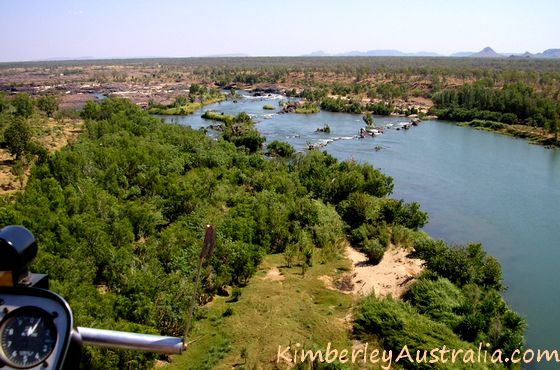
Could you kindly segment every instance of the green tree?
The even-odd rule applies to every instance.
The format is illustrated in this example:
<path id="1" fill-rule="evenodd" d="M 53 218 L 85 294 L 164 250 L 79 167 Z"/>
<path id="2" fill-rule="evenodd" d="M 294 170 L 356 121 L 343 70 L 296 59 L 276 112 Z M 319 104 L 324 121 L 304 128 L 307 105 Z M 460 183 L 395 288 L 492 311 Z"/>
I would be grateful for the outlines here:
<path id="1" fill-rule="evenodd" d="M 196 95 L 200 93 L 202 89 L 203 88 L 199 85 L 195 83 L 192 83 L 189 89 L 189 94 L 192 95 Z"/>
<path id="2" fill-rule="evenodd" d="M 29 126 L 24 120 L 20 118 L 15 118 L 12 122 L 6 129 L 4 133 L 4 141 L 8 151 L 18 159 L 19 159 L 25 154 L 29 147 L 31 142 L 31 131 Z"/>
<path id="3" fill-rule="evenodd" d="M 80 116 L 84 119 L 97 119 L 101 109 L 100 105 L 91 100 L 90 100 L 85 103 L 85 104 L 80 114 Z"/>
<path id="4" fill-rule="evenodd" d="M 4 92 L 0 92 L 0 113 L 7 112 L 10 107 L 10 103 L 5 93 Z"/>
<path id="5" fill-rule="evenodd" d="M 12 101 L 12 105 L 16 108 L 16 115 L 27 118 L 31 116 L 34 110 L 34 106 L 33 101 L 28 94 L 24 93 L 18 93 Z"/>
<path id="6" fill-rule="evenodd" d="M 278 141 L 274 141 L 267 145 L 267 150 L 266 154 L 269 156 L 285 157 L 291 157 L 295 152 L 294 148 L 289 144 L 285 142 Z"/>
<path id="7" fill-rule="evenodd" d="M 54 96 L 41 96 L 37 101 L 37 107 L 42 111 L 49 117 L 52 117 L 54 113 L 58 110 L 58 101 L 56 97 Z"/>
<path id="8" fill-rule="evenodd" d="M 180 107 L 186 105 L 188 102 L 187 98 L 183 96 L 178 96 L 175 98 L 174 107 Z"/>

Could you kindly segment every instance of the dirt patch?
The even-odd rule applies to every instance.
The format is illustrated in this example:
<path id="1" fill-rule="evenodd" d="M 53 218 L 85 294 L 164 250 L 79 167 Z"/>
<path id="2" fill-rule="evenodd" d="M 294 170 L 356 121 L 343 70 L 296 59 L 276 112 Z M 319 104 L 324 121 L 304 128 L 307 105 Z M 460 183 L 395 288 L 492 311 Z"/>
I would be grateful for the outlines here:
<path id="1" fill-rule="evenodd" d="M 159 359 L 155 361 L 154 366 L 155 368 L 159 368 L 164 367 L 170 364 L 170 362 L 169 361 L 159 360 Z"/>
<path id="2" fill-rule="evenodd" d="M 40 126 L 42 133 L 35 139 L 38 141 L 51 153 L 55 152 L 61 149 L 69 143 L 77 139 L 83 128 L 83 121 L 79 119 L 63 119 L 58 121 L 51 118 L 42 122 Z"/>
<path id="3" fill-rule="evenodd" d="M 352 273 L 352 280 L 354 284 L 353 293 L 360 295 L 367 295 L 373 292 L 379 297 L 385 297 L 390 295 L 395 298 L 400 298 L 415 279 L 423 270 L 423 261 L 421 260 L 408 257 L 409 251 L 405 249 L 392 246 L 386 251 L 383 258 L 379 264 L 374 266 L 368 264 L 366 255 L 349 246 L 346 251 L 347 256 L 352 262 L 353 268 Z"/>
<path id="4" fill-rule="evenodd" d="M 343 293 L 359 295 L 368 295 L 373 292 L 379 297 L 386 297 L 390 295 L 395 298 L 400 298 L 417 277 L 423 270 L 423 261 L 421 260 L 408 257 L 409 251 L 405 249 L 392 246 L 386 251 L 382 260 L 379 264 L 374 266 L 367 263 L 367 259 L 366 255 L 347 245 L 346 254 L 347 258 L 351 260 L 352 264 L 352 271 L 334 278 L 325 274 L 317 278 L 323 282 L 328 289 L 337 290 Z"/>
<path id="5" fill-rule="evenodd" d="M 268 271 L 264 278 L 265 280 L 276 281 L 282 281 L 286 278 L 285 277 L 276 266 L 275 266 L 268 270 Z"/>
<path id="6" fill-rule="evenodd" d="M 332 289 L 335 290 L 335 289 L 332 282 L 332 277 L 331 277 L 327 275 L 321 275 L 323 276 L 319 276 L 318 279 L 323 282 L 328 289 Z"/>
<path id="7" fill-rule="evenodd" d="M 12 171 L 12 167 L 14 160 L 12 156 L 4 149 L 0 149 L 0 195 L 12 193 L 17 191 L 21 189 L 25 182 L 24 177 L 19 177 Z"/>

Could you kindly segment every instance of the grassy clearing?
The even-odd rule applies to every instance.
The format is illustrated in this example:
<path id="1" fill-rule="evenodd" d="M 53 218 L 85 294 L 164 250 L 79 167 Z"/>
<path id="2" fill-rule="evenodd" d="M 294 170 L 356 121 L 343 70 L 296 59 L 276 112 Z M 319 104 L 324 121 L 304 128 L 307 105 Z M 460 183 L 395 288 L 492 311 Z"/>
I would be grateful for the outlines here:
<path id="1" fill-rule="evenodd" d="M 242 291 L 238 302 L 228 302 L 229 297 L 217 297 L 206 309 L 206 317 L 195 324 L 189 340 L 193 342 L 182 356 L 174 357 L 172 363 L 165 366 L 165 370 L 182 369 L 229 369 L 233 368 L 260 369 L 286 368 L 286 363 L 276 364 L 278 348 L 299 343 L 306 349 L 317 348 L 324 349 L 329 341 L 334 348 L 352 348 L 352 340 L 349 329 L 348 315 L 353 304 L 353 297 L 325 287 L 319 277 L 344 272 L 350 269 L 349 260 L 343 259 L 323 264 L 316 263 L 302 276 L 300 267 L 285 268 L 282 255 L 268 255 L 264 260 L 256 274 Z M 270 273 L 279 268 L 280 276 Z"/>

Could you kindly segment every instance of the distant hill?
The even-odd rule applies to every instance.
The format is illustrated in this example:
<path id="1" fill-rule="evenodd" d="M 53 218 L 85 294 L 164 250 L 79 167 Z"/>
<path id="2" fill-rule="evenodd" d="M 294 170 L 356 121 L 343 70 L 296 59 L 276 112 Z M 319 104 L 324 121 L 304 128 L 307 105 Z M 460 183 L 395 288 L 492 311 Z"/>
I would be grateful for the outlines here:
<path id="1" fill-rule="evenodd" d="M 521 54 L 513 54 L 509 55 L 509 58 L 522 59 L 527 59 L 535 57 L 533 56 L 535 55 L 527 51 L 525 53 Z"/>
<path id="2" fill-rule="evenodd" d="M 469 57 L 480 58 L 502 58 L 505 56 L 504 55 L 496 53 L 491 47 L 486 47 L 480 51 L 469 56 Z"/>
<path id="3" fill-rule="evenodd" d="M 537 57 L 550 58 L 560 58 L 560 49 L 548 49 L 543 52 L 536 55 Z"/>
<path id="4" fill-rule="evenodd" d="M 410 57 L 439 57 L 446 56 L 433 52 L 425 51 L 409 53 L 400 51 L 395 49 L 380 49 L 378 50 L 360 51 L 356 50 L 352 51 L 334 54 L 329 54 L 322 50 L 303 55 L 309 57 L 338 56 L 357 56 Z M 477 52 L 457 52 L 448 56 L 453 57 L 491 58 L 505 58 L 507 57 L 520 59 L 521 58 L 560 58 L 560 49 L 548 49 L 541 53 L 533 54 L 529 52 L 522 53 L 498 53 L 489 46 Z"/>
<path id="5" fill-rule="evenodd" d="M 392 49 L 383 49 L 379 50 L 357 51 L 357 50 L 335 54 L 329 54 L 321 50 L 310 53 L 302 56 L 314 57 L 331 56 L 390 56 L 394 57 L 415 56 L 420 56 L 431 57 L 442 56 L 442 55 L 432 52 L 423 51 L 414 53 L 407 53 Z"/>
<path id="6" fill-rule="evenodd" d="M 560 58 L 560 49 L 548 49 L 541 53 L 534 54 L 527 51 L 521 54 L 517 53 L 498 53 L 494 51 L 491 47 L 487 47 L 482 50 L 478 52 L 461 52 L 452 54 L 449 56 L 456 57 L 468 57 L 491 58 L 500 58 L 504 57 L 517 58 L 523 58 L 527 59 L 532 58 Z"/>
<path id="7" fill-rule="evenodd" d="M 370 50 L 365 52 L 357 51 L 351 51 L 353 52 L 338 54 L 341 56 L 406 56 L 406 54 L 397 50 Z"/>
<path id="8" fill-rule="evenodd" d="M 323 50 L 319 50 L 308 54 L 303 55 L 303 56 L 310 57 L 318 57 L 329 56 L 329 54 L 325 53 Z"/>

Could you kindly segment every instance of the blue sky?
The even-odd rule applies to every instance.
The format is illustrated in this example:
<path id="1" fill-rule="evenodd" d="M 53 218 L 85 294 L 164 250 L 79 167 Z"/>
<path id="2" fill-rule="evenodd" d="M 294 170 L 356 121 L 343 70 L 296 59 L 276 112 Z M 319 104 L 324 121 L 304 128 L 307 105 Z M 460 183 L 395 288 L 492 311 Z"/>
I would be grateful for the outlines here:
<path id="1" fill-rule="evenodd" d="M 149 56 L 182 57 L 237 53 L 253 55 L 299 55 L 318 50 L 334 53 L 356 50 L 395 49 L 408 52 L 429 51 L 448 54 L 459 51 L 477 51 L 489 45 L 499 52 L 539 52 L 549 48 L 560 48 L 560 0 L 472 0 L 466 1 L 444 0 L 390 0 L 386 1 L 368 0 L 298 0 L 271 1 L 267 0 L 161 0 L 157 1 L 137 0 L 0 0 L 0 61 L 36 60 L 63 57 L 130 57 Z"/>

